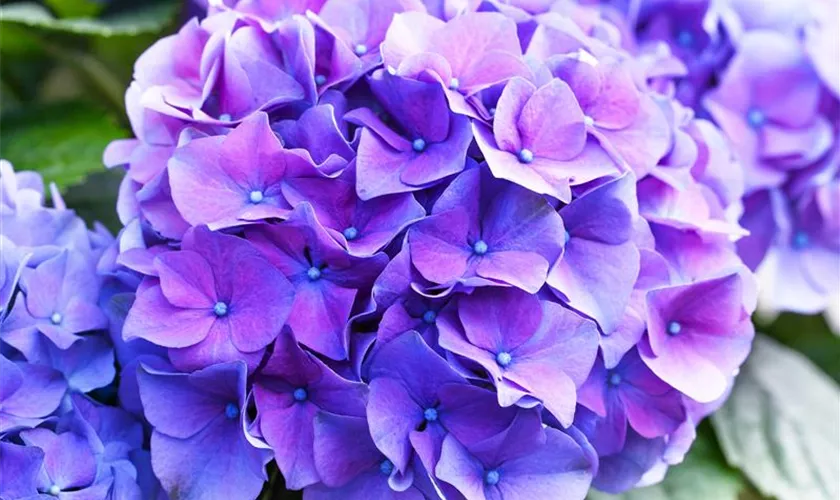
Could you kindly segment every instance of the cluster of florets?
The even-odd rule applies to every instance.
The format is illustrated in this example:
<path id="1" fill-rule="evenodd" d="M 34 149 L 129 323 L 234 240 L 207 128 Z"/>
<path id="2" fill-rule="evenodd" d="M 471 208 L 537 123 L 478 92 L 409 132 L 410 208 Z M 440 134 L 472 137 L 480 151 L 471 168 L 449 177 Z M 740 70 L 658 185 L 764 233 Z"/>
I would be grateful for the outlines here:
<path id="1" fill-rule="evenodd" d="M 50 189 L 54 208 L 44 207 L 44 184 L 40 176 L 31 172 L 15 173 L 8 162 L 0 160 L 0 351 L 0 499 L 40 498 L 131 499 L 149 498 L 156 485 L 150 470 L 149 453 L 142 450 L 144 434 L 143 423 L 122 409 L 99 403 L 114 400 L 115 356 L 109 333 L 109 313 L 107 280 L 96 271 L 114 239 L 102 226 L 91 232 L 74 212 L 66 208 L 57 189 Z"/>
<path id="2" fill-rule="evenodd" d="M 141 279 L 122 333 L 128 344 L 146 349 L 122 375 L 122 403 L 141 412 L 152 426 L 151 463 L 164 488 L 178 498 L 254 498 L 266 479 L 266 466 L 273 458 L 289 489 L 304 489 L 306 498 L 584 498 L 590 486 L 617 492 L 658 478 L 689 449 L 697 422 L 721 401 L 750 347 L 755 294 L 752 277 L 735 252 L 743 175 L 719 130 L 662 91 L 658 66 L 622 50 L 620 31 L 597 10 L 561 0 L 534 11 L 534 2 L 422 2 L 418 0 L 213 2 L 205 20 L 191 20 L 176 34 L 157 42 L 138 60 L 126 104 L 137 139 L 114 142 L 105 153 L 105 163 L 127 169 L 118 208 L 124 224 L 117 263 Z"/>
<path id="3" fill-rule="evenodd" d="M 751 234 L 739 241 L 738 250 L 745 263 L 758 271 L 762 284 L 762 302 L 768 309 L 815 313 L 840 298 L 840 170 L 840 12 L 836 1 L 804 0 L 725 0 L 720 2 L 659 0 L 640 2 L 637 16 L 628 22 L 640 40 L 634 49 L 659 62 L 658 84 L 669 88 L 678 98 L 715 122 L 726 135 L 745 171 L 744 213 L 739 223 Z M 679 69 L 667 54 L 679 55 L 687 64 Z"/>

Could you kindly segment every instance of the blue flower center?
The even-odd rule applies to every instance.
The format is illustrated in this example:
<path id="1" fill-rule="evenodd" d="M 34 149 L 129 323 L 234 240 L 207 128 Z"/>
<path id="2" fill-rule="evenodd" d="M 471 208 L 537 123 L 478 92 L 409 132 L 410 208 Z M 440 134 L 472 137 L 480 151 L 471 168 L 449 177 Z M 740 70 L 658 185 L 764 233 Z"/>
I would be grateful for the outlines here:
<path id="1" fill-rule="evenodd" d="M 394 464 L 389 460 L 385 458 L 380 464 L 379 468 L 381 473 L 385 475 L 389 475 L 393 472 L 394 468 Z"/>
<path id="2" fill-rule="evenodd" d="M 497 469 L 492 469 L 485 472 L 484 478 L 484 482 L 488 485 L 493 486 L 499 483 L 500 479 L 500 473 Z"/>
<path id="3" fill-rule="evenodd" d="M 512 357 L 511 354 L 505 351 L 503 351 L 496 354 L 496 363 L 503 367 L 509 366 L 512 361 Z"/>
<path id="4" fill-rule="evenodd" d="M 676 336 L 677 335 L 681 332 L 682 328 L 681 324 L 679 322 L 675 321 L 670 321 L 667 326 L 667 333 L 672 336 Z"/>
<path id="5" fill-rule="evenodd" d="M 564 230 L 564 244 L 568 243 L 571 237 L 570 233 L 566 230 L 565 232 Z"/>
<path id="6" fill-rule="evenodd" d="M 452 77 L 449 83 L 449 89 L 454 90 L 458 90 L 460 86 L 460 82 L 458 78 Z"/>
<path id="7" fill-rule="evenodd" d="M 609 385 L 613 386 L 617 386 L 622 382 L 622 378 L 620 374 L 619 373 L 611 372 L 608 377 L 608 381 Z"/>
<path id="8" fill-rule="evenodd" d="M 434 310 L 429 310 L 424 313 L 422 318 L 425 323 L 429 324 L 433 324 L 436 320 L 437 314 Z"/>
<path id="9" fill-rule="evenodd" d="M 214 305 L 213 310 L 214 314 L 218 317 L 222 317 L 228 314 L 228 305 L 224 302 L 219 301 Z"/>
<path id="10" fill-rule="evenodd" d="M 308 393 L 306 389 L 301 387 L 294 389 L 293 393 L 293 397 L 296 401 L 301 402 L 305 401 L 308 397 Z"/>
<path id="11" fill-rule="evenodd" d="M 318 280 L 321 276 L 321 270 L 315 266 L 311 267 L 307 270 L 307 275 L 310 281 L 314 281 Z"/>
<path id="12" fill-rule="evenodd" d="M 495 116 L 496 112 L 496 108 L 495 107 L 491 107 L 488 111 L 488 112 L 491 117 Z"/>
<path id="13" fill-rule="evenodd" d="M 531 163 L 534 159 L 534 154 L 531 150 L 523 148 L 525 149 L 520 150 L 518 154 L 518 158 L 520 162 L 526 164 Z"/>
<path id="14" fill-rule="evenodd" d="M 755 129 L 762 127 L 766 122 L 766 117 L 764 113 L 760 110 L 753 108 L 748 111 L 747 116 L 747 121 L 750 126 Z"/>
<path id="15" fill-rule="evenodd" d="M 219 121 L 225 122 L 229 122 L 232 121 L 232 117 L 231 115 L 227 113 L 224 113 L 219 116 Z"/>
<path id="16" fill-rule="evenodd" d="M 437 420 L 438 418 L 438 412 L 436 408 L 431 408 L 431 407 L 424 410 L 424 419 L 428 422 L 433 422 Z"/>
<path id="17" fill-rule="evenodd" d="M 262 191 L 258 190 L 254 190 L 249 193 L 249 201 L 253 204 L 258 204 L 263 201 L 264 197 L 264 195 Z"/>
<path id="18" fill-rule="evenodd" d="M 319 74 L 314 76 L 314 80 L 316 84 L 316 85 L 320 86 L 325 84 L 327 80 L 326 76 Z"/>
<path id="19" fill-rule="evenodd" d="M 354 52 L 357 56 L 361 56 L 366 54 L 368 51 L 368 47 L 364 44 L 357 44 L 354 48 Z"/>
<path id="20" fill-rule="evenodd" d="M 62 322 L 63 318 L 62 314 L 58 312 L 54 312 L 50 317 L 51 324 L 58 325 Z"/>
<path id="21" fill-rule="evenodd" d="M 412 143 L 412 149 L 416 152 L 420 152 L 424 151 L 426 147 L 426 143 L 424 139 L 420 138 L 416 138 Z"/>
<path id="22" fill-rule="evenodd" d="M 682 47 L 687 48 L 692 46 L 694 42 L 694 38 L 693 34 L 689 31 L 684 29 L 685 30 L 681 30 L 677 33 L 676 40 L 677 44 Z"/>
<path id="23" fill-rule="evenodd" d="M 805 248 L 809 245 L 810 241 L 808 234 L 802 231 L 799 231 L 794 234 L 793 238 L 792 243 L 793 248 L 799 250 Z"/>
<path id="24" fill-rule="evenodd" d="M 481 256 L 486 254 L 488 250 L 488 244 L 482 240 L 479 240 L 474 243 L 473 248 L 473 252 L 477 255 Z"/>
<path id="25" fill-rule="evenodd" d="M 354 240 L 358 237 L 359 233 L 359 232 L 356 228 L 351 226 L 344 229 L 343 234 L 346 240 L 350 241 Z"/>
<path id="26" fill-rule="evenodd" d="M 239 416 L 240 412 L 239 408 L 237 404 L 231 402 L 226 405 L 225 410 L 225 417 L 232 420 L 235 419 Z"/>

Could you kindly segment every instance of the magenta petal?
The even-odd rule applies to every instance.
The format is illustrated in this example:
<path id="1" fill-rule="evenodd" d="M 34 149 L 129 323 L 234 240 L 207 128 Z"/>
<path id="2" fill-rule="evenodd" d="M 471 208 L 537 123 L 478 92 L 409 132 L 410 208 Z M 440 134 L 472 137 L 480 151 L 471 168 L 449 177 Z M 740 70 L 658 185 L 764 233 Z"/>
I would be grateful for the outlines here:
<path id="1" fill-rule="evenodd" d="M 155 264 L 160 280 L 160 286 L 168 301 L 174 306 L 183 308 L 204 309 L 211 309 L 216 301 L 215 282 L 211 268 L 205 259 L 195 252 L 187 251 L 162 253 L 155 260 Z"/>
<path id="2" fill-rule="evenodd" d="M 165 347 L 184 347 L 196 344 L 206 337 L 216 320 L 211 309 L 183 309 L 172 306 L 164 296 L 160 286 L 154 286 L 138 294 L 125 322 L 123 335 L 126 340 L 138 337 Z"/>

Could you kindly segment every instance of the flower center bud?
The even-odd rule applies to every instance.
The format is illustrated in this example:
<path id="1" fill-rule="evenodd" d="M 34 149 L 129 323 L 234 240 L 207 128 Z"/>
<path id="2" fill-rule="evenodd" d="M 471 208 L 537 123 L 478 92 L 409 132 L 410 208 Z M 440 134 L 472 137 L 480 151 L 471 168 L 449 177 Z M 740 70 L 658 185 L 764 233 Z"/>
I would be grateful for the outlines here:
<path id="1" fill-rule="evenodd" d="M 569 234 L 568 230 L 565 230 L 564 233 L 564 244 L 568 243 L 571 237 L 570 232 Z"/>
<path id="2" fill-rule="evenodd" d="M 531 163 L 534 159 L 534 154 L 531 150 L 527 149 L 523 149 L 519 151 L 518 156 L 519 161 L 526 164 Z"/>
<path id="3" fill-rule="evenodd" d="M 63 318 L 62 314 L 58 312 L 54 312 L 50 317 L 51 324 L 58 325 L 62 322 Z"/>
<path id="4" fill-rule="evenodd" d="M 321 271 L 319 268 L 312 266 L 314 267 L 310 267 L 307 271 L 307 275 L 309 279 L 309 280 L 314 281 L 318 280 L 321 276 Z"/>
<path id="5" fill-rule="evenodd" d="M 364 44 L 357 44 L 354 48 L 354 52 L 357 56 L 361 56 L 366 54 L 368 51 L 368 47 Z"/>
<path id="6" fill-rule="evenodd" d="M 218 317 L 222 317 L 228 314 L 228 305 L 224 302 L 219 301 L 215 304 L 213 308 L 214 314 Z"/>
<path id="7" fill-rule="evenodd" d="M 263 201 L 264 197 L 264 195 L 262 191 L 256 190 L 254 190 L 249 193 L 249 201 L 253 204 L 258 204 Z"/>
<path id="8" fill-rule="evenodd" d="M 449 89 L 452 90 L 458 90 L 460 86 L 460 83 L 458 78 L 452 77 L 449 83 Z"/>
<path id="9" fill-rule="evenodd" d="M 308 393 L 306 389 L 301 387 L 297 388 L 293 391 L 293 397 L 296 401 L 301 402 L 305 401 L 308 397 Z"/>
<path id="10" fill-rule="evenodd" d="M 498 484 L 500 480 L 500 473 L 497 469 L 487 470 L 485 474 L 484 478 L 485 484 L 492 486 Z"/>
<path id="11" fill-rule="evenodd" d="M 583 119 L 585 126 L 590 127 L 594 126 L 595 120 L 591 117 L 587 115 L 585 115 Z"/>
<path id="12" fill-rule="evenodd" d="M 239 416 L 240 412 L 239 408 L 237 404 L 231 402 L 226 405 L 225 410 L 225 417 L 231 420 L 235 419 Z"/>
<path id="13" fill-rule="evenodd" d="M 426 141 L 421 138 L 417 138 L 412 142 L 412 146 L 413 150 L 419 153 L 420 152 L 424 151 L 426 147 Z"/>
<path id="14" fill-rule="evenodd" d="M 617 386 L 622 382 L 622 378 L 620 374 L 618 373 L 612 372 L 614 373 L 610 373 L 608 379 L 608 383 L 612 386 Z"/>
<path id="15" fill-rule="evenodd" d="M 346 228 L 343 232 L 343 234 L 346 240 L 350 241 L 354 240 L 358 237 L 359 233 L 357 229 L 356 228 L 351 226 L 351 227 Z"/>
<path id="16" fill-rule="evenodd" d="M 232 117 L 231 115 L 227 113 L 224 113 L 220 115 L 218 119 L 223 122 L 228 122 L 232 121 Z"/>
<path id="17" fill-rule="evenodd" d="M 512 357 L 511 354 L 505 351 L 497 353 L 496 358 L 497 364 L 503 367 L 509 366 L 512 361 Z"/>
<path id="18" fill-rule="evenodd" d="M 481 256 L 486 254 L 488 250 L 488 244 L 482 240 L 479 240 L 474 243 L 473 248 L 473 252 L 477 255 Z"/>
<path id="19" fill-rule="evenodd" d="M 54 484 L 53 485 L 49 487 L 48 492 L 49 495 L 54 496 L 58 496 L 58 495 L 61 491 L 60 487 L 58 485 Z"/>
<path id="20" fill-rule="evenodd" d="M 747 115 L 747 121 L 752 128 L 756 129 L 762 127 L 766 122 L 766 117 L 764 113 L 760 110 L 754 108 L 750 109 Z"/>
<path id="21" fill-rule="evenodd" d="M 327 80 L 326 76 L 319 74 L 314 76 L 314 80 L 317 86 L 321 86 L 325 84 Z"/>
<path id="22" fill-rule="evenodd" d="M 424 419 L 428 422 L 433 422 L 437 420 L 438 418 L 438 412 L 436 408 L 428 408 L 424 410 Z"/>
<path id="23" fill-rule="evenodd" d="M 678 335 L 681 331 L 682 328 L 680 323 L 676 321 L 672 321 L 668 323 L 667 327 L 667 331 L 669 335 L 674 336 Z"/>
<path id="24" fill-rule="evenodd" d="M 678 45 L 685 48 L 692 46 L 694 41 L 694 37 L 690 31 L 686 30 L 681 30 L 677 35 L 676 40 Z"/>
<path id="25" fill-rule="evenodd" d="M 422 318 L 425 323 L 429 324 L 433 324 L 436 320 L 437 313 L 433 310 L 429 310 L 424 313 Z"/>
<path id="26" fill-rule="evenodd" d="M 799 231 L 794 234 L 793 238 L 792 243 L 793 248 L 798 250 L 805 248 L 809 245 L 810 241 L 808 234 L 802 231 Z"/>

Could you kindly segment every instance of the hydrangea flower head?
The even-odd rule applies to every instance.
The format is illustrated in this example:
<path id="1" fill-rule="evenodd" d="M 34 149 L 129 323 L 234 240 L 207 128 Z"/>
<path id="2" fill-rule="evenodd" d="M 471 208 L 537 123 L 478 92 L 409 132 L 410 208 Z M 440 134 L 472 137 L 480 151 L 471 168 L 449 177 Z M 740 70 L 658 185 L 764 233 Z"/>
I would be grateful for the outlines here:
<path id="1" fill-rule="evenodd" d="M 746 180 L 721 129 L 674 98 L 689 69 L 674 57 L 716 46 L 700 25 L 650 19 L 647 36 L 678 30 L 673 52 L 661 53 L 625 37 L 637 27 L 614 23 L 607 7 L 560 2 L 326 0 L 322 1 L 213 1 L 204 20 L 191 22 L 141 56 L 127 101 L 137 139 L 111 145 L 104 159 L 126 173 L 119 204 L 124 228 L 113 273 L 132 276 L 135 296 L 122 329 L 125 362 L 120 395 L 152 428 L 151 465 L 166 492 L 180 498 L 258 496 L 272 459 L 289 489 L 302 489 L 305 499 L 372 498 L 584 498 L 591 487 L 619 493 L 681 459 L 692 430 L 705 414 L 695 409 L 720 402 L 751 345 L 755 287 L 734 243 L 746 233 L 737 220 Z M 173 46 L 197 56 L 190 62 L 170 55 Z M 824 195 L 815 205 L 827 214 L 836 206 Z M 809 225 L 809 239 L 825 242 Z"/>

